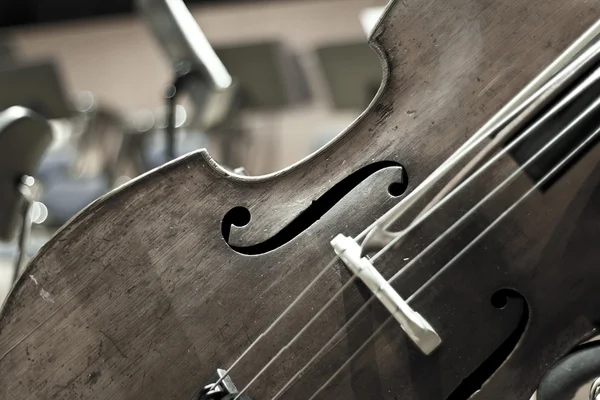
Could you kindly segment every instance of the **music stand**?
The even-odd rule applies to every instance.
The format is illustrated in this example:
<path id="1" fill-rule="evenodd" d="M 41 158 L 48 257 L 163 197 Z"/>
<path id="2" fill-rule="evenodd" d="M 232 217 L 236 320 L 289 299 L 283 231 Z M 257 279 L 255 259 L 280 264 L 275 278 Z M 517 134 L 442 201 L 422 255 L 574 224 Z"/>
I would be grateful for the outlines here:
<path id="1" fill-rule="evenodd" d="M 35 62 L 21 63 L 10 66 L 4 66 L 0 68 L 0 111 L 13 106 L 21 106 L 29 109 L 48 119 L 65 118 L 72 116 L 73 110 L 64 89 L 56 64 L 50 60 L 44 60 Z"/>
<path id="2" fill-rule="evenodd" d="M 310 89 L 306 78 L 296 57 L 279 41 L 267 41 L 231 46 L 216 47 L 215 51 L 235 80 L 240 100 L 239 106 L 243 109 L 258 111 L 274 111 L 308 101 L 310 97 Z"/>
<path id="3" fill-rule="evenodd" d="M 380 87 L 382 79 L 382 69 L 381 64 L 375 52 L 365 43 L 352 43 L 324 46 L 317 49 L 316 53 L 319 60 L 329 89 L 331 101 L 336 109 L 345 110 L 364 110 L 368 106 Z"/>

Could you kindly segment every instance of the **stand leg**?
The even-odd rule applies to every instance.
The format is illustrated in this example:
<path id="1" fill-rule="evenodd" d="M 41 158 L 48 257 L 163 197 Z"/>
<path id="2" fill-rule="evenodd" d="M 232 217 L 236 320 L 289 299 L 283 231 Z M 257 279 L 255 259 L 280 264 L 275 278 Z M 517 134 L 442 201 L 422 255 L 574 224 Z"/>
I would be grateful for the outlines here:
<path id="1" fill-rule="evenodd" d="M 165 132 L 166 147 L 165 154 L 165 161 L 173 160 L 176 156 L 175 151 L 175 140 L 176 118 L 176 112 L 177 82 L 177 78 L 175 83 L 167 88 L 165 95 L 167 106 L 167 122 Z"/>
<path id="2" fill-rule="evenodd" d="M 31 207 L 33 203 L 33 197 L 30 188 L 34 178 L 28 177 L 23 177 L 22 181 L 19 185 L 19 190 L 23 196 L 23 200 L 20 211 L 21 217 L 21 225 L 18 240 L 18 254 L 13 269 L 11 280 L 14 283 L 24 269 L 27 259 L 27 243 L 28 243 L 32 225 L 31 212 Z"/>

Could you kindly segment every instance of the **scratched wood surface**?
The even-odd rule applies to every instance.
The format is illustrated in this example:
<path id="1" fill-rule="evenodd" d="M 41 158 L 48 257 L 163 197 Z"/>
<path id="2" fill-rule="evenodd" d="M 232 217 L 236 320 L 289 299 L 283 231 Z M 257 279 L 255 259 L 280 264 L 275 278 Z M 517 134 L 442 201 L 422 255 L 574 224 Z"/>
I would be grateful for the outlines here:
<path id="1" fill-rule="evenodd" d="M 408 176 L 408 193 L 599 17 L 599 1 L 529 0 L 405 0 L 392 3 L 371 40 L 382 59 L 386 80 L 376 100 L 357 122 L 320 152 L 280 173 L 260 178 L 233 177 L 200 150 L 140 178 L 88 207 L 65 227 L 42 249 L 19 281 L 4 308 L 0 322 L 0 399 L 180 399 L 189 397 L 219 368 L 227 368 L 267 327 L 334 256 L 328 242 L 339 232 L 354 236 L 403 197 L 389 195 L 387 186 Z M 567 350 L 594 332 L 598 306 L 591 301 L 598 253 L 589 243 L 599 230 L 597 181 L 599 151 L 595 148 L 546 194 L 537 193 L 492 233 L 493 241 L 484 242 L 413 301 L 418 310 L 431 319 L 444 338 L 444 347 L 432 357 L 421 356 L 396 325 L 389 325 L 318 398 L 369 399 L 445 399 L 514 333 L 528 308 L 528 328 L 515 351 L 475 397 L 482 399 L 528 399 L 543 373 Z M 248 391 L 255 400 L 271 398 L 354 314 L 367 298 L 363 287 L 353 284 L 321 317 Z M 297 306 L 231 373 L 236 385 L 242 388 L 350 277 L 341 264 L 336 263 Z M 352 325 L 282 398 L 308 399 L 387 317 L 376 304 Z M 289 233 L 272 249 L 269 241 L 305 211 L 344 179 L 365 168 L 370 172 L 331 208 L 301 232 Z M 410 295 L 470 237 L 466 230 L 402 278 L 397 289 Z M 421 248 L 428 229 L 401 248 L 387 254 L 378 265 L 388 278 Z M 247 207 L 252 217 L 247 225 L 231 228 L 228 245 L 222 234 L 222 219 L 235 207 Z M 489 306 L 489 296 L 502 287 L 516 288 L 528 302 L 512 298 L 502 310 Z M 524 177 L 497 204 L 505 206 L 532 184 Z M 508 161 L 477 188 L 488 187 L 512 167 Z M 486 223 L 501 209 L 490 208 L 474 224 Z M 444 212 L 451 217 L 469 198 L 465 196 Z"/>

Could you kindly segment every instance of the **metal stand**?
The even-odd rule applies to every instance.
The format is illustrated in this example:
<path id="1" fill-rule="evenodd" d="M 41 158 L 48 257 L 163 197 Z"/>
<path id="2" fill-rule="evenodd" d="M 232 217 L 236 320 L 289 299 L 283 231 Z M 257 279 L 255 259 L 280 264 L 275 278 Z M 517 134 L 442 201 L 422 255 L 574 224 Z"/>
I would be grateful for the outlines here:
<path id="1" fill-rule="evenodd" d="M 177 157 L 175 135 L 177 122 L 176 121 L 176 110 L 179 96 L 190 88 L 194 90 L 203 90 L 201 85 L 191 85 L 192 82 L 205 82 L 206 79 L 202 72 L 191 69 L 184 63 L 176 69 L 175 77 L 172 84 L 167 87 L 165 91 L 165 97 L 167 109 L 165 135 L 166 144 L 165 149 L 165 160 L 169 161 Z M 235 111 L 237 108 L 237 101 L 233 100 L 226 119 L 215 126 L 215 130 L 219 133 L 218 137 L 207 132 L 207 135 L 218 149 L 216 157 L 223 166 L 230 168 L 235 168 L 240 166 L 241 158 L 235 148 L 234 144 L 242 140 L 243 131 L 240 127 L 240 122 Z M 204 105 L 196 104 L 195 114 L 202 114 Z M 207 92 L 206 100 L 210 98 L 210 93 Z M 194 96 L 197 103 L 199 96 Z"/>
<path id="2" fill-rule="evenodd" d="M 201 79 L 202 77 L 201 73 L 189 68 L 181 67 L 176 70 L 175 77 L 173 83 L 166 88 L 165 97 L 167 109 L 167 114 L 165 134 L 166 146 L 165 153 L 165 157 L 167 161 L 173 160 L 176 156 L 175 144 L 176 114 L 177 99 L 180 94 L 185 92 L 185 88 L 192 79 Z"/>
<path id="3" fill-rule="evenodd" d="M 32 225 L 31 210 L 34 201 L 31 189 L 35 181 L 31 176 L 23 176 L 19 184 L 18 189 L 23 197 L 23 199 L 20 210 L 21 224 L 18 239 L 18 254 L 13 269 L 11 280 L 14 283 L 24 269 L 27 258 L 27 244 L 29 240 Z"/>

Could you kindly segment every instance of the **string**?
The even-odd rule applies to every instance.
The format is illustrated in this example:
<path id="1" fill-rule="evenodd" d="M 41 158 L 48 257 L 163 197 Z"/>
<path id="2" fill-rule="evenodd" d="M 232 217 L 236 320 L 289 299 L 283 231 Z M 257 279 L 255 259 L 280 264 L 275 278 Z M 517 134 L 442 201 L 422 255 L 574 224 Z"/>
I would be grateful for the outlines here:
<path id="1" fill-rule="evenodd" d="M 439 178 L 461 159 L 480 144 L 488 137 L 501 130 L 506 126 L 527 107 L 539 99 L 550 89 L 558 87 L 571 79 L 573 71 L 594 60 L 598 53 L 598 42 L 589 48 L 564 68 L 558 66 L 558 59 L 538 76 L 535 80 L 526 87 L 491 119 L 471 138 L 418 187 L 404 199 L 403 203 L 410 202 L 428 188 L 426 183 L 431 184 L 434 180 Z M 312 288 L 337 260 L 336 256 L 308 285 L 265 331 L 254 340 L 250 345 L 234 362 L 217 381 L 214 386 L 219 385 L 241 361 L 291 310 L 300 300 Z M 379 221 L 375 221 L 355 238 L 358 240 L 366 236 Z M 565 58 L 573 49 L 569 48 L 559 59 Z M 334 297 L 340 296 L 341 291 L 337 291 Z M 543 79 L 549 79 L 546 83 L 542 84 Z M 570 46 L 575 48 L 578 42 Z M 353 282 L 356 277 L 351 277 Z"/>
<path id="2" fill-rule="evenodd" d="M 239 363 L 256 345 L 264 337 L 282 320 L 301 299 L 320 279 L 338 259 L 336 256 L 305 288 L 298 296 L 279 316 L 241 355 L 226 371 L 218 381 L 213 386 L 219 385 Z M 353 275 L 330 299 L 320 311 L 307 322 L 299 333 L 297 334 L 265 365 L 239 393 L 233 400 L 237 400 L 273 363 L 278 357 L 298 339 L 305 330 L 309 328 L 312 324 L 327 308 L 336 299 L 342 294 L 345 289 L 358 278 Z M 362 232 L 357 238 L 358 239 L 367 234 L 376 222 L 375 222 Z M 479 142 L 468 149 L 466 151 L 472 150 Z"/>
<path id="3" fill-rule="evenodd" d="M 288 349 L 293 345 L 312 324 L 316 320 L 320 317 L 337 298 L 337 296 L 333 296 L 311 319 L 308 323 L 304 325 L 302 329 L 285 345 L 278 352 L 253 378 L 239 393 L 233 400 L 236 400 L 251 387 L 251 386 L 273 363 Z M 340 293 L 350 286 L 354 281 L 354 277 L 351 277 L 342 287 L 339 291 Z"/>
<path id="4" fill-rule="evenodd" d="M 518 177 L 526 168 L 534 162 L 561 139 L 568 135 L 574 126 L 589 113 L 587 111 L 563 130 L 560 134 L 556 136 L 518 169 L 502 182 L 438 237 L 423 250 L 404 267 L 387 281 L 391 284 L 402 275 L 412 268 L 423 256 L 433 249 L 476 212 L 482 206 Z M 296 379 L 300 378 L 309 366 L 320 357 L 321 354 L 332 344 L 334 340 L 346 330 L 363 310 L 374 301 L 375 297 L 371 296 L 352 318 L 346 322 L 306 365 L 287 382 L 283 389 L 278 392 L 271 400 L 276 400 L 293 384 Z M 372 258 L 374 260 L 382 255 L 388 249 L 383 249 Z M 600 101 L 596 101 L 588 110 L 600 105 Z"/>
<path id="5" fill-rule="evenodd" d="M 519 143 L 525 140 L 535 129 L 546 121 L 552 118 L 572 101 L 576 101 L 579 95 L 598 79 L 598 71 L 596 70 L 581 83 L 572 90 L 552 107 L 550 112 L 545 113 L 541 118 L 528 128 L 527 132 L 519 137 L 501 153 L 487 162 L 484 166 L 479 169 L 466 180 L 469 182 L 478 177 L 481 173 L 485 172 L 485 168 L 502 156 L 506 154 Z M 446 189 L 452 186 L 452 182 L 440 191 L 440 192 L 428 206 L 418 215 L 413 224 L 420 222 L 419 218 L 423 219 L 439 208 L 444 203 L 439 203 L 441 195 L 448 190 Z M 523 111 L 527 115 L 531 115 L 539 111 L 548 101 L 552 96 L 548 95 L 544 97 L 541 94 L 536 96 L 537 103 L 534 101 L 530 102 L 531 108 Z M 401 216 L 407 207 L 402 205 L 407 204 L 406 199 L 403 202 L 386 213 L 383 218 L 389 219 L 391 215 L 395 217 L 390 225 Z M 524 122 L 522 121 L 514 126 L 508 128 L 504 133 L 499 131 L 495 137 L 494 142 L 501 138 L 510 138 L 509 132 L 518 132 Z M 406 230 L 399 232 L 390 234 L 397 235 L 384 248 L 397 243 L 400 237 L 405 236 L 411 230 Z M 457 177 L 464 177 L 464 173 L 472 163 L 471 163 L 452 180 L 458 182 Z M 474 159 L 478 158 L 479 154 L 486 153 L 490 152 L 490 147 L 486 146 L 480 153 L 475 155 Z M 547 86 L 552 88 L 555 82 L 550 81 Z M 431 207 L 431 203 L 435 203 L 436 207 Z M 545 85 L 543 90 L 549 90 Z M 569 81 L 569 76 L 564 80 Z M 365 247 L 365 243 L 363 243 L 363 251 Z M 386 229 L 390 226 L 383 226 Z M 370 239 L 367 236 L 366 242 Z M 560 86 L 560 82 L 555 85 Z"/>
<path id="6" fill-rule="evenodd" d="M 437 169 L 430 175 L 412 192 L 405 197 L 402 202 L 390 209 L 369 228 L 369 234 L 362 244 L 363 252 L 371 250 L 372 235 L 381 234 L 388 228 L 410 207 L 414 204 L 420 195 L 425 192 L 450 169 L 454 166 L 472 150 L 478 146 L 488 137 L 493 137 L 512 122 L 529 107 L 529 115 L 542 110 L 553 98 L 553 94 L 558 93 L 573 82 L 578 76 L 577 71 L 586 70 L 590 65 L 595 63 L 600 54 L 600 42 L 596 42 L 568 65 L 558 72 L 555 71 L 559 64 L 558 60 L 545 70 L 495 115 L 477 132 L 463 144 L 456 153 L 452 155 Z M 539 89 L 534 93 L 535 88 L 539 85 L 542 76 L 549 80 Z M 570 48 L 558 58 L 562 59 L 565 53 L 571 53 L 573 49 Z M 529 98 L 524 97 L 534 92 Z M 516 126 L 512 131 L 519 131 Z M 522 101 L 519 105 L 517 99 Z M 428 206 L 422 213 L 427 211 Z M 555 76 L 551 71 L 556 72 Z M 577 47 L 574 43 L 573 47 Z"/>
<path id="7" fill-rule="evenodd" d="M 548 173 L 538 182 L 498 217 L 464 248 L 435 274 L 422 286 L 413 293 L 407 300 L 409 303 L 432 285 L 435 280 L 445 272 L 484 237 L 490 231 L 541 186 L 553 177 L 553 175 L 570 162 L 582 150 L 592 143 L 597 138 L 600 133 L 600 129 L 598 129 Z M 392 317 L 390 315 L 379 328 L 355 351 L 313 395 L 307 400 L 312 400 L 334 381 L 339 375 L 362 351 L 383 329 L 388 323 L 392 321 Z"/>
<path id="8" fill-rule="evenodd" d="M 219 385 L 241 361 L 256 345 L 264 337 L 272 330 L 303 297 L 330 268 L 334 265 L 337 260 L 337 257 L 332 259 L 327 265 L 303 290 L 294 300 L 275 320 L 264 332 L 260 334 L 238 358 L 234 362 L 212 386 L 215 387 Z"/>
<path id="9" fill-rule="evenodd" d="M 378 329 L 370 336 L 365 341 L 333 374 L 308 400 L 313 400 L 338 377 L 341 372 L 371 343 L 394 319 L 390 314 Z"/>
<path id="10" fill-rule="evenodd" d="M 579 88 L 584 88 L 588 86 L 588 82 L 594 83 L 600 76 L 600 70 L 597 70 L 572 92 L 566 96 L 554 107 L 546 114 L 538 120 L 524 133 L 512 142 L 487 162 L 462 183 L 458 186 L 436 205 L 416 220 L 415 224 L 420 223 L 442 206 L 453 196 L 472 182 L 502 157 L 506 155 L 530 136 L 536 133 L 538 128 L 545 122 L 552 119 L 564 108 L 568 107 L 572 100 L 577 100 L 576 96 L 583 92 Z M 515 175 L 521 172 L 559 140 L 567 135 L 580 122 L 585 120 L 590 114 L 594 113 L 600 104 L 600 99 L 597 99 L 548 142 L 548 143 L 511 175 L 506 179 L 512 179 L 516 177 Z M 400 241 L 407 232 L 403 232 L 370 259 L 375 261 L 386 252 Z M 498 186 L 491 193 L 486 196 L 486 198 L 498 190 Z M 500 185 L 503 185 L 508 181 L 504 180 Z M 413 224 L 404 230 L 406 231 L 411 228 Z"/>
<path id="11" fill-rule="evenodd" d="M 537 128 L 569 104 L 582 90 L 588 86 L 589 81 L 594 81 L 600 76 L 600 72 L 596 71 L 574 90 L 566 96 L 546 114 L 538 120 L 524 133 L 486 163 L 467 179 L 451 191 L 446 197 L 416 220 L 389 244 L 374 256 L 373 261 L 387 251 L 403 237 L 414 229 L 485 171 L 500 158 L 535 132 Z M 492 191 L 424 250 L 391 279 L 397 278 L 401 272 L 405 271 L 423 255 L 441 241 L 475 212 L 477 208 L 492 197 L 513 180 L 534 161 L 565 135 L 600 104 L 596 101 L 574 120 L 548 143 L 508 178 Z M 267 363 L 238 394 L 234 400 L 238 399 L 286 350 L 298 340 L 301 336 L 343 292 L 357 278 L 353 276 L 333 296 L 304 326 L 274 357 L 270 359 Z M 269 331 L 282 318 L 283 314 L 269 327 Z M 342 330 L 355 318 L 351 318 L 341 329 Z M 321 271 L 319 279 L 325 272 Z M 306 288 L 303 293 L 308 292 Z M 287 308 L 292 309 L 292 305 Z M 328 270 L 329 266 L 324 269 Z M 297 304 L 296 300 L 293 305 Z"/>

